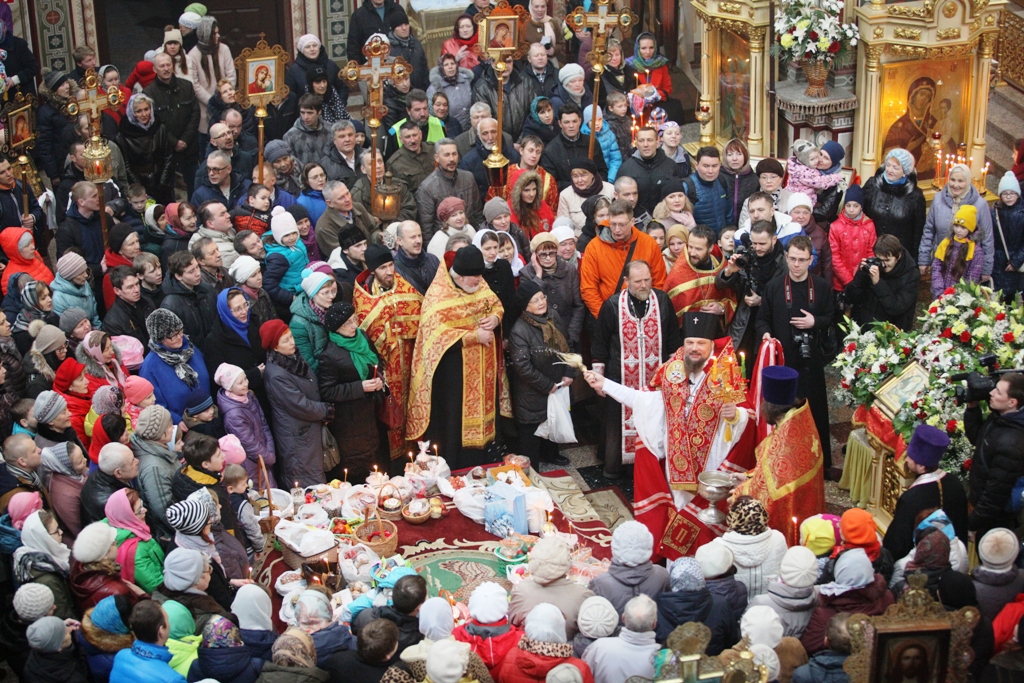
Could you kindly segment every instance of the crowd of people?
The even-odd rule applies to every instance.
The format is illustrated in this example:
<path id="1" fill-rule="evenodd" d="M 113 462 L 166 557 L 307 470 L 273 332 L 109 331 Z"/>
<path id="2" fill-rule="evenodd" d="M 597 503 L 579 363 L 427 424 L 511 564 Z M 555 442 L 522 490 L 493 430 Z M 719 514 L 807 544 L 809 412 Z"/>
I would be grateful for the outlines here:
<path id="1" fill-rule="evenodd" d="M 868 512 L 825 515 L 823 479 L 835 479 L 824 370 L 841 321 L 913 326 L 921 282 L 937 293 L 962 280 L 988 283 L 1009 301 L 1024 290 L 1024 216 L 1018 179 L 1008 172 L 990 209 L 960 163 L 927 209 L 910 150 L 891 148 L 873 177 L 851 184 L 839 143 L 797 140 L 788 159 L 751 159 L 743 140 L 685 151 L 668 65 L 651 33 L 640 33 L 632 46 L 611 39 L 597 102 L 591 92 L 590 34 L 568 31 L 543 0 L 529 1 L 529 49 L 504 82 L 503 130 L 498 130 L 495 66 L 478 49 L 476 16 L 489 2 L 475 0 L 457 20 L 436 65 L 430 65 L 402 7 L 392 0 L 364 0 L 350 17 L 347 57 L 363 63 L 362 44 L 378 35 L 413 66 L 411 78 L 385 84 L 386 116 L 375 170 L 366 127 L 348 111 L 349 87 L 317 36 L 302 35 L 285 77 L 291 94 L 268 110 L 262 168 L 257 166 L 256 118 L 237 103 L 238 74 L 215 17 L 195 2 L 164 33 L 162 43 L 135 65 L 102 65 L 90 45 L 74 49 L 74 71 L 42 70 L 0 3 L 0 39 L 8 91 L 37 92 L 35 164 L 48 191 L 37 198 L 0 158 L 0 438 L 0 590 L 9 607 L 0 621 L 0 646 L 13 673 L 29 681 L 451 682 L 622 681 L 632 675 L 654 676 L 673 628 L 694 620 L 712 630 L 707 652 L 729 661 L 748 648 L 778 682 L 844 681 L 851 614 L 880 614 L 906 590 L 908 573 L 925 572 L 929 591 L 950 610 L 973 604 L 983 612 L 972 641 L 976 677 L 994 652 L 1016 648 L 1023 586 L 1016 518 L 1024 466 L 1024 376 L 1004 375 L 993 392 L 988 419 L 972 405 L 966 429 L 978 445 L 969 491 L 937 465 L 949 441 L 940 430 L 919 426 L 907 454 L 913 483 L 883 538 Z M 301 594 L 285 631 L 250 569 L 270 552 L 257 518 L 259 487 L 302 487 L 402 470 L 408 442 L 429 438 L 454 470 L 500 461 L 510 451 L 540 463 L 569 464 L 547 424 L 564 394 L 578 428 L 592 431 L 605 479 L 635 476 L 638 499 L 656 501 L 613 533 L 611 567 L 586 587 L 567 580 L 569 550 L 553 537 L 533 546 L 528 579 L 511 590 L 487 581 L 472 590 L 465 624 L 412 570 L 396 569 L 382 584 L 376 607 L 340 614 L 318 585 Z M 702 471 L 743 472 L 722 537 L 677 551 L 666 569 L 654 507 L 689 505 Z M 111 155 L 115 176 L 102 186 L 87 181 L 85 149 L 95 122 L 65 112 L 88 69 L 125 97 L 96 121 Z M 707 375 L 722 350 L 735 352 L 765 401 L 753 412 L 712 397 Z M 370 183 L 387 169 L 397 183 L 400 214 L 390 223 L 373 215 Z M 497 147 L 510 161 L 506 185 L 492 188 L 482 162 Z M 629 108 L 639 97 L 663 112 L 634 132 Z M 790 486 L 775 480 L 773 464 L 788 458 Z M 974 540 L 981 563 L 969 577 L 967 544 Z"/>

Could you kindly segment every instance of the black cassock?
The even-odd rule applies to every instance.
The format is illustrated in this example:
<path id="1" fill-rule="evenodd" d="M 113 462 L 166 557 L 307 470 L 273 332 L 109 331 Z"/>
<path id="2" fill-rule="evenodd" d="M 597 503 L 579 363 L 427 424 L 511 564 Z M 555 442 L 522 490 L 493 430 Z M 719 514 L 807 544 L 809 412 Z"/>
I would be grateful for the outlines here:
<path id="1" fill-rule="evenodd" d="M 916 518 L 921 511 L 940 507 L 949 518 L 959 539 L 968 546 L 968 514 L 967 499 L 964 487 L 956 475 L 946 474 L 940 480 L 912 487 L 902 494 L 897 502 L 892 521 L 887 530 L 883 539 L 883 546 L 890 551 L 894 560 L 898 560 L 906 556 L 914 546 L 914 532 L 917 525 Z"/>

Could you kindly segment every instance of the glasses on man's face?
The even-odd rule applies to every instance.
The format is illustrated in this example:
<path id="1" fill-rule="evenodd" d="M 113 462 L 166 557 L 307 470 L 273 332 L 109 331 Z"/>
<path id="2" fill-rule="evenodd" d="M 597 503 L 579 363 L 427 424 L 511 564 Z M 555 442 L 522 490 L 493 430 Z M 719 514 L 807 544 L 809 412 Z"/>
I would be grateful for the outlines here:
<path id="1" fill-rule="evenodd" d="M 809 258 L 803 258 L 791 256 L 787 256 L 787 261 L 795 265 L 805 264 L 810 262 L 813 259 Z"/>
<path id="2" fill-rule="evenodd" d="M 207 172 L 210 174 L 223 172 L 223 171 L 227 170 L 228 166 L 217 167 L 209 166 L 207 168 Z"/>

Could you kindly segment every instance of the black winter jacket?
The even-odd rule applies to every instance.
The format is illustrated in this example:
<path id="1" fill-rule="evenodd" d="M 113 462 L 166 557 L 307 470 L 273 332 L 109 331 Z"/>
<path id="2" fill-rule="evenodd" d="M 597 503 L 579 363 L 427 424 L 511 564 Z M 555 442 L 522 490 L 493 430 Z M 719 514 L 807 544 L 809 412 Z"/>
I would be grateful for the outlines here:
<path id="1" fill-rule="evenodd" d="M 638 199 L 637 206 L 649 213 L 653 213 L 655 207 L 662 199 L 662 186 L 672 177 L 683 177 L 682 169 L 677 163 L 666 156 L 663 150 L 659 148 L 651 159 L 644 159 L 638 150 L 624 160 L 618 172 L 619 176 L 631 176 L 636 182 L 638 187 Z"/>
<path id="2" fill-rule="evenodd" d="M 249 382 L 249 387 L 266 411 L 269 407 L 265 392 L 262 373 L 258 366 L 266 362 L 266 354 L 261 344 L 258 327 L 250 323 L 247 328 L 249 344 L 245 344 L 235 331 L 227 328 L 219 317 L 212 323 L 212 330 L 206 338 L 204 344 L 204 358 L 211 380 L 222 363 L 235 365 L 243 369 Z"/>
<path id="3" fill-rule="evenodd" d="M 144 298 L 133 304 L 127 302 L 119 297 L 115 297 L 114 303 L 103 318 L 102 329 L 112 336 L 125 335 L 138 339 L 142 345 L 144 350 L 148 352 L 149 337 L 145 323 L 148 316 L 154 309 L 151 303 Z"/>
<path id="4" fill-rule="evenodd" d="M 568 140 L 565 136 L 559 133 L 546 145 L 542 155 L 540 165 L 554 177 L 560 191 L 571 185 L 571 164 L 574 159 L 587 157 L 589 153 L 589 137 L 581 134 L 573 141 Z M 608 168 L 599 145 L 595 144 L 593 160 L 597 167 L 602 179 L 607 176 Z"/>
<path id="5" fill-rule="evenodd" d="M 477 183 L 480 196 L 485 198 L 490 185 L 487 175 L 487 171 L 483 164 L 484 160 L 488 158 L 491 150 L 485 147 L 483 142 L 478 138 L 472 149 L 464 156 L 460 160 L 458 168 L 472 172 Z M 521 159 L 519 152 L 512 146 L 503 144 L 502 154 L 512 163 L 518 164 Z"/>
<path id="6" fill-rule="evenodd" d="M 318 373 L 320 397 L 325 402 L 334 403 L 335 411 L 329 427 L 338 444 L 343 466 L 349 468 L 354 476 L 368 476 L 378 459 L 379 443 L 375 395 L 364 393 L 362 386 L 362 380 L 351 358 L 351 353 L 329 340 L 320 356 Z M 383 378 L 383 363 L 378 363 L 377 376 Z M 367 336 L 361 329 L 356 334 Z"/>
<path id="7" fill-rule="evenodd" d="M 502 125 L 504 131 L 509 133 L 513 139 L 517 139 L 529 114 L 534 96 L 534 88 L 522 75 L 519 71 L 513 69 L 506 79 L 504 87 L 503 103 L 504 107 Z M 489 105 L 495 117 L 498 110 L 497 103 L 497 80 L 491 65 L 484 65 L 472 88 L 472 103 L 483 102 Z"/>
<path id="8" fill-rule="evenodd" d="M 130 488 L 127 484 L 98 469 L 91 473 L 81 491 L 80 502 L 80 508 L 82 527 L 97 521 L 103 520 L 106 516 L 105 505 L 109 497 L 120 489 Z"/>
<path id="9" fill-rule="evenodd" d="M 394 0 L 384 0 L 384 15 L 383 20 L 373 6 L 371 0 L 363 0 L 362 4 L 351 14 L 348 29 L 347 56 L 349 60 L 354 60 L 360 64 L 365 64 L 367 60 L 362 53 L 362 48 L 371 35 L 375 33 L 387 34 L 390 30 L 390 17 L 401 8 Z"/>
<path id="10" fill-rule="evenodd" d="M 203 343 L 212 328 L 212 320 L 215 315 L 215 295 L 211 287 L 202 282 L 192 289 L 188 288 L 169 272 L 162 283 L 164 297 L 160 306 L 174 313 L 182 320 L 185 334 L 197 345 Z"/>
<path id="11" fill-rule="evenodd" d="M 559 84 L 558 75 L 558 71 L 550 61 L 545 68 L 545 77 L 543 82 L 537 77 L 532 66 L 529 62 L 524 60 L 517 65 L 522 76 L 533 88 L 535 98 L 542 96 L 550 99 L 554 94 Z"/>
<path id="12" fill-rule="evenodd" d="M 577 371 L 564 365 L 557 364 L 560 360 L 555 351 L 544 342 L 542 330 L 530 324 L 523 316 L 512 326 L 508 348 L 516 378 L 515 389 L 512 393 L 514 415 L 517 422 L 525 424 L 538 424 L 547 420 L 547 406 L 548 396 L 555 384 L 559 383 L 562 377 L 576 377 Z M 556 312 L 549 310 L 548 314 L 557 327 L 561 327 L 561 320 Z"/>
<path id="13" fill-rule="evenodd" d="M 605 301 L 600 309 L 592 345 L 593 361 L 606 363 L 605 376 L 617 382 L 621 380 L 621 362 L 619 316 L 619 297 L 618 292 Z M 654 289 L 650 295 L 657 298 L 661 321 L 662 348 L 661 357 L 663 363 L 681 346 L 679 323 L 670 299 L 664 291 Z"/>
<path id="14" fill-rule="evenodd" d="M 430 71 L 423 44 L 410 32 L 409 38 L 404 41 L 396 36 L 393 31 L 387 34 L 390 42 L 391 50 L 390 57 L 402 57 L 413 66 L 411 78 L 412 87 L 426 91 L 430 84 L 429 77 Z"/>
<path id="15" fill-rule="evenodd" d="M 708 655 L 715 656 L 739 640 L 740 636 L 732 610 L 726 600 L 705 588 L 697 591 L 669 591 L 659 594 L 656 599 L 658 609 L 656 635 L 658 642 L 665 643 L 668 637 L 677 626 L 690 622 L 701 622 L 711 630 L 711 639 L 705 651 Z"/>
<path id="16" fill-rule="evenodd" d="M 200 105 L 195 95 L 191 82 L 172 74 L 170 82 L 164 84 L 158 77 L 144 88 L 144 93 L 153 99 L 155 107 L 154 113 L 163 124 L 167 132 L 175 142 L 180 140 L 188 146 L 182 153 L 185 158 L 197 158 L 200 151 L 198 129 L 200 118 Z"/>
<path id="17" fill-rule="evenodd" d="M 558 256 L 555 272 L 551 274 L 545 273 L 539 281 L 531 264 L 527 264 L 520 272 L 520 279 L 536 280 L 547 297 L 549 309 L 557 313 L 559 317 L 556 324 L 574 350 L 578 349 L 586 308 L 581 299 L 578 270 Z"/>
<path id="18" fill-rule="evenodd" d="M 894 234 L 911 254 L 917 254 L 927 215 L 924 193 L 918 188 L 916 172 L 912 172 L 903 185 L 891 185 L 883 179 L 884 167 L 877 170 L 874 176 L 868 179 L 863 185 L 864 197 L 864 213 L 874 221 L 877 235 Z"/>
<path id="19" fill-rule="evenodd" d="M 862 326 L 874 321 L 885 321 L 893 324 L 902 330 L 908 331 L 913 327 L 915 316 L 920 277 L 915 259 L 904 246 L 902 257 L 891 272 L 881 271 L 879 283 L 873 286 L 869 274 L 860 268 L 845 290 L 846 301 L 852 305 L 853 319 Z"/>
<path id="20" fill-rule="evenodd" d="M 65 139 L 66 128 L 73 128 L 73 124 L 60 110 L 61 103 L 57 102 L 51 103 L 50 99 L 44 99 L 36 111 L 37 124 L 35 153 L 42 164 L 40 171 L 44 172 L 51 180 L 59 179 L 66 156 L 67 148 L 61 145 L 61 141 Z"/>
<path id="21" fill-rule="evenodd" d="M 1020 410 L 1002 415 L 993 413 L 983 421 L 980 407 L 965 409 L 965 430 L 968 437 L 975 445 L 975 452 L 969 478 L 969 500 L 973 507 L 968 520 L 969 529 L 979 538 L 992 528 L 1001 527 L 1016 528 L 1015 517 L 1010 508 L 1010 497 L 1014 484 L 1024 473 L 1024 411 Z"/>
<path id="22" fill-rule="evenodd" d="M 35 78 L 39 70 L 39 63 L 26 40 L 9 32 L 0 43 L 0 48 L 7 53 L 3 63 L 8 78 L 18 77 L 20 83 L 9 90 L 12 95 L 18 92 L 25 94 L 36 94 Z"/>
<path id="23" fill-rule="evenodd" d="M 330 83 L 341 96 L 343 102 L 347 102 L 349 93 L 347 85 L 339 77 L 339 65 L 328 57 L 326 49 L 321 45 L 319 55 L 315 60 L 311 60 L 301 52 L 297 52 L 294 60 L 288 68 L 285 77 L 285 83 L 289 86 L 290 92 L 299 95 L 305 93 L 308 81 L 306 73 L 319 66 L 326 70 Z"/>
<path id="24" fill-rule="evenodd" d="M 175 139 L 158 118 L 147 131 L 131 123 L 125 116 L 119 125 L 115 142 L 121 150 L 124 159 L 127 177 L 130 183 L 141 183 L 157 202 L 165 204 L 174 201 Z"/>

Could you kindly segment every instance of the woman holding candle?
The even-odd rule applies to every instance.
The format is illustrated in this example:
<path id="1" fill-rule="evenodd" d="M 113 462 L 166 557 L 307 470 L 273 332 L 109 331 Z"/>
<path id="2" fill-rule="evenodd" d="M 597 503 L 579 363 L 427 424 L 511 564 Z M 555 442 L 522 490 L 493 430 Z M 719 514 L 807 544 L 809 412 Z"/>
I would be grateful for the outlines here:
<path id="1" fill-rule="evenodd" d="M 681 103 L 671 98 L 672 90 L 671 79 L 668 68 L 668 60 L 658 52 L 658 48 L 655 36 L 649 32 L 643 32 L 636 38 L 633 56 L 626 59 L 626 63 L 635 70 L 637 78 L 637 89 L 646 90 L 645 86 L 652 86 L 659 97 L 659 105 L 666 111 L 666 119 L 670 121 L 683 122 L 684 118 Z"/>
<path id="2" fill-rule="evenodd" d="M 329 426 L 338 444 L 342 465 L 349 470 L 355 480 L 362 481 L 380 459 L 379 429 L 376 418 L 377 396 L 384 397 L 383 365 L 370 339 L 358 326 L 358 319 L 351 303 L 339 302 L 331 305 L 325 313 L 325 323 L 329 331 L 329 340 L 320 357 L 319 386 L 321 399 L 335 403 L 335 415 Z"/>

